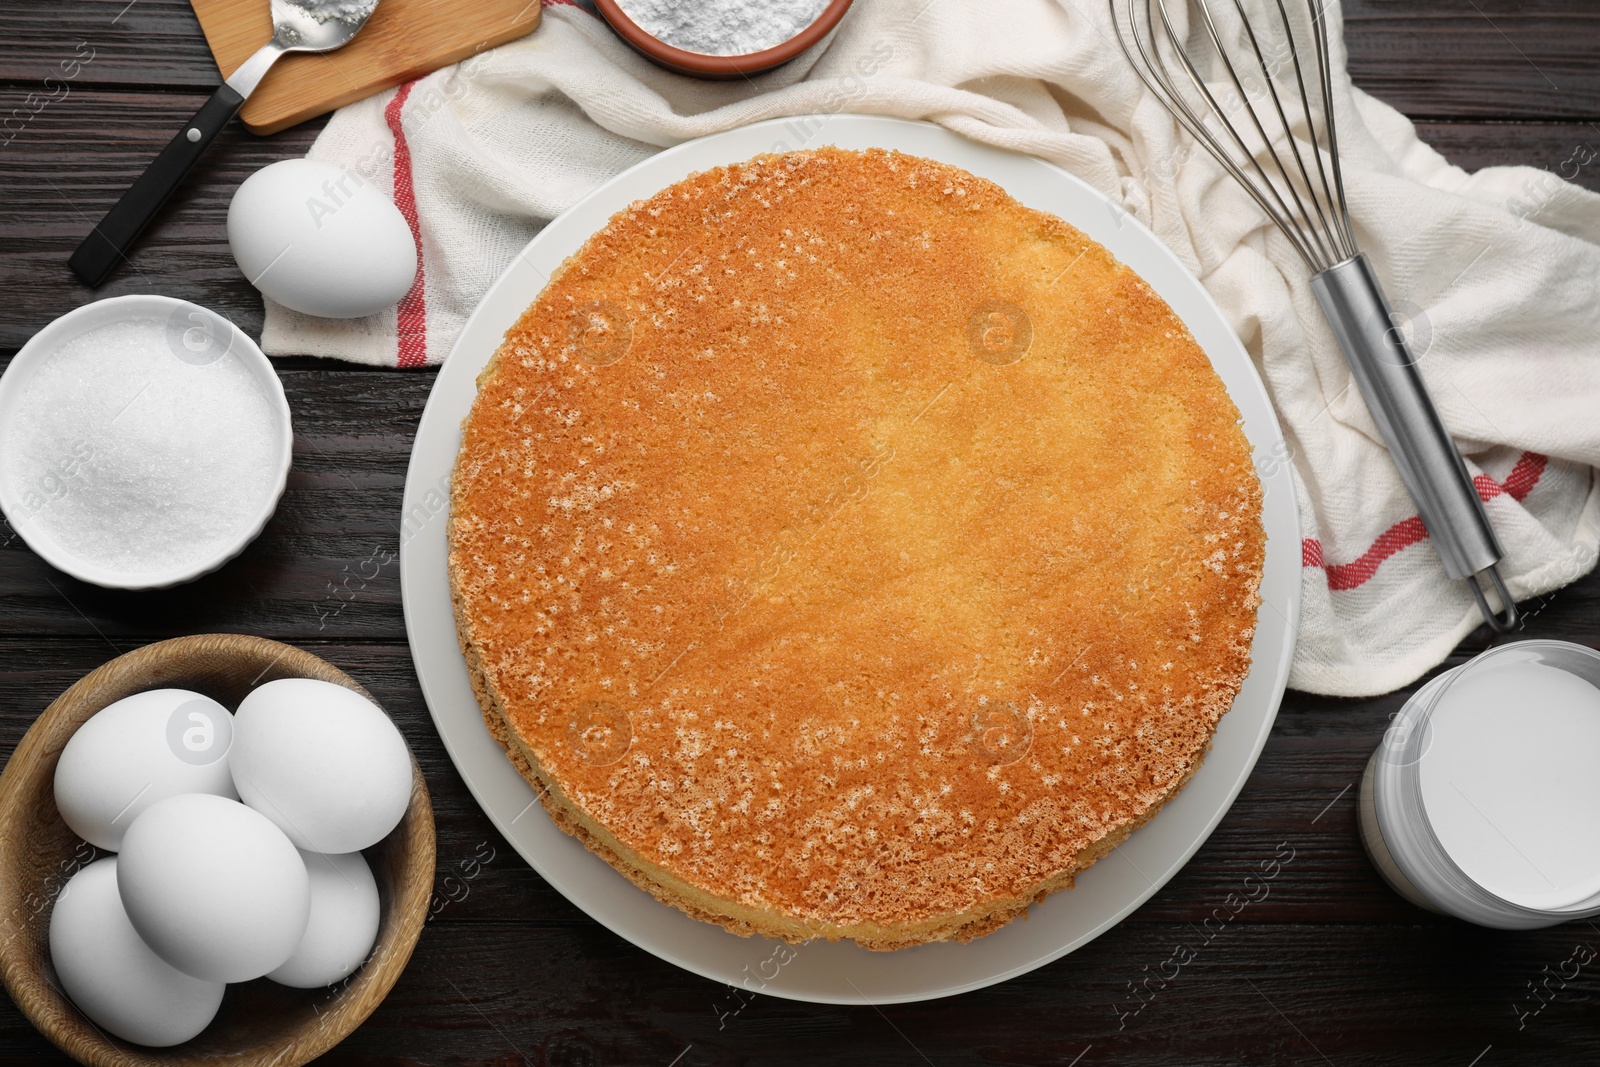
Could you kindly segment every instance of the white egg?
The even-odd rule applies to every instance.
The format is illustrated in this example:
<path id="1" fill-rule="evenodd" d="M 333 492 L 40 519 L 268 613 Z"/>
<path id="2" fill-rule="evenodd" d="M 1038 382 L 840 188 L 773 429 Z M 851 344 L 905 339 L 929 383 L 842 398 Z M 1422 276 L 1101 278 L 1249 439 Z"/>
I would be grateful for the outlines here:
<path id="1" fill-rule="evenodd" d="M 178 689 L 159 689 L 136 694 L 111 704 L 90 718 L 73 734 L 61 753 L 54 779 L 55 802 L 68 827 L 93 845 L 118 852 L 125 831 L 138 815 L 158 801 L 183 793 L 205 793 L 237 799 L 227 758 L 232 740 L 233 718 L 221 704 L 197 693 Z"/>
<path id="2" fill-rule="evenodd" d="M 136 933 L 119 898 L 116 856 L 86 866 L 71 879 L 56 900 L 48 928 L 51 959 L 63 990 L 85 1015 L 99 1027 L 123 1039 L 142 1045 L 164 1047 L 187 1041 L 202 1031 L 216 1015 L 226 987 L 223 982 L 203 980 L 179 971 L 156 955 Z"/>
<path id="3" fill-rule="evenodd" d="M 295 311 L 328 318 L 351 318 L 374 314 L 396 304 L 410 288 L 417 272 L 416 242 L 405 219 L 388 195 L 356 171 L 306 159 L 290 159 L 271 164 L 248 177 L 235 192 L 228 211 L 227 230 L 231 249 L 243 275 L 267 297 Z"/>
<path id="4" fill-rule="evenodd" d="M 253 690 L 236 709 L 230 766 L 241 800 L 271 819 L 302 850 L 333 854 L 356 852 L 376 844 L 399 823 L 409 804 L 412 788 L 412 768 L 407 744 L 386 714 L 367 699 L 341 685 L 310 679 L 278 679 Z"/>
<path id="5" fill-rule="evenodd" d="M 329 985 L 353 973 L 364 962 L 375 943 L 379 926 L 379 897 L 375 881 L 363 854 L 326 855 L 302 851 L 301 855 L 310 877 L 311 906 L 306 931 L 290 959 L 266 976 L 275 982 L 298 988 L 315 988 Z"/>
<path id="6" fill-rule="evenodd" d="M 235 982 L 256 979 L 286 962 L 297 947 L 307 927 L 310 904 L 309 875 L 297 850 L 269 819 L 235 801 L 201 793 L 164 799 L 141 814 L 124 836 L 118 879 L 121 900 L 135 929 L 158 955 L 183 972 L 212 981 Z"/>

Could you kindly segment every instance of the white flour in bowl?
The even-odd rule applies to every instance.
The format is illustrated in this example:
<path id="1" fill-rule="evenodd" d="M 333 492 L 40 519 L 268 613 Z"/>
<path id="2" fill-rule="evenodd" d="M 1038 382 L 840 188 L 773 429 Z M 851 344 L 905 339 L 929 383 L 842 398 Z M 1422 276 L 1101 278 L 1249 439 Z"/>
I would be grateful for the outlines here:
<path id="1" fill-rule="evenodd" d="M 772 48 L 792 38 L 819 17 L 829 0 L 651 0 L 617 0 L 622 11 L 643 30 L 667 44 L 694 53 L 723 56 L 745 55 Z"/>

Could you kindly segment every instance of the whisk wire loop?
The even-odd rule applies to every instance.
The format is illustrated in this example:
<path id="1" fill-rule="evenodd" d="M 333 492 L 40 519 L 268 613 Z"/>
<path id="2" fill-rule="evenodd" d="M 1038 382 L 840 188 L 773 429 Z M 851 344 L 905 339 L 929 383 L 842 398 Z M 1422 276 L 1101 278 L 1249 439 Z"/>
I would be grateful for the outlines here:
<path id="1" fill-rule="evenodd" d="M 1307 88 L 1298 49 L 1293 47 L 1287 49 L 1304 115 L 1313 164 L 1321 180 L 1324 199 L 1319 200 L 1302 154 L 1299 139 L 1293 135 L 1293 129 L 1255 31 L 1241 0 L 1233 1 L 1258 63 L 1262 69 L 1266 86 L 1283 127 L 1288 133 L 1287 142 L 1294 156 L 1297 169 L 1309 194 L 1309 198 L 1317 214 L 1317 232 L 1320 241 L 1325 239 L 1329 260 L 1325 266 L 1354 254 L 1353 250 L 1347 253 L 1341 246 L 1339 231 L 1330 217 L 1336 213 L 1333 194 L 1329 186 L 1328 169 L 1322 165 L 1322 150 L 1311 105 L 1313 97 Z M 1283 0 L 1275 0 L 1285 40 L 1292 43 L 1294 31 Z M 1331 126 L 1331 120 L 1325 118 L 1324 125 Z"/>
<path id="2" fill-rule="evenodd" d="M 1211 0 L 1109 0 L 1120 46 L 1136 71 L 1178 121 L 1254 198 L 1311 269 L 1318 271 L 1353 257 L 1358 252 L 1349 223 L 1332 112 L 1331 50 L 1315 0 L 1305 0 L 1320 92 L 1310 86 L 1290 10 L 1283 0 L 1273 0 L 1285 56 L 1278 58 L 1263 43 L 1242 0 L 1231 0 L 1244 47 L 1234 46 Z M 1198 34 L 1174 15 L 1175 6 L 1199 14 Z M 1221 100 L 1208 77 L 1216 77 L 1237 103 Z M 1304 119 L 1306 146 L 1296 131 L 1296 117 Z M 1126 21 L 1118 13 L 1119 1 L 1127 7 Z M 1247 122 L 1229 118 L 1239 110 Z"/>
<path id="3" fill-rule="evenodd" d="M 1332 56 L 1326 20 L 1322 17 L 1330 0 L 1322 0 L 1322 6 L 1312 17 L 1311 28 L 1318 65 L 1330 159 L 1334 188 L 1337 198 L 1337 210 L 1335 214 L 1350 258 L 1359 253 L 1351 226 L 1341 167 L 1336 124 L 1334 120 Z"/>
<path id="4" fill-rule="evenodd" d="M 1276 149 L 1274 137 L 1268 133 L 1234 62 L 1228 47 L 1223 41 L 1209 4 L 1201 0 L 1197 3 L 1208 35 L 1217 51 L 1217 56 L 1236 92 L 1240 107 L 1249 119 L 1281 181 L 1281 185 L 1294 205 L 1289 217 L 1301 225 L 1301 232 L 1306 235 L 1319 264 L 1325 264 L 1330 257 L 1329 250 L 1314 222 L 1285 163 L 1284 156 Z M 1264 90 L 1271 98 L 1285 134 L 1284 141 L 1304 174 L 1293 129 L 1283 111 L 1276 87 L 1250 23 L 1245 20 L 1244 33 L 1263 71 Z M 1242 20 L 1246 15 L 1241 0 L 1233 0 Z M 1186 61 L 1185 66 L 1193 72 L 1193 65 Z"/>
<path id="5" fill-rule="evenodd" d="M 1308 264 L 1312 262 L 1309 249 L 1286 217 L 1288 209 L 1248 150 L 1238 146 L 1239 155 L 1261 175 L 1266 193 L 1249 177 L 1230 151 L 1221 144 L 1200 115 L 1191 107 L 1165 67 L 1155 58 L 1158 46 L 1153 18 L 1147 17 L 1142 25 L 1130 10 L 1129 37 L 1124 37 L 1119 23 L 1118 36 L 1123 50 L 1152 91 L 1184 129 L 1212 155 L 1290 240 L 1296 251 Z M 1214 111 L 1219 109 L 1197 72 L 1189 72 L 1192 81 L 1198 83 L 1200 93 Z M 1186 62 L 1186 57 L 1168 20 L 1161 21 L 1181 62 Z M 1237 140 L 1236 132 L 1223 123 L 1221 127 Z"/>

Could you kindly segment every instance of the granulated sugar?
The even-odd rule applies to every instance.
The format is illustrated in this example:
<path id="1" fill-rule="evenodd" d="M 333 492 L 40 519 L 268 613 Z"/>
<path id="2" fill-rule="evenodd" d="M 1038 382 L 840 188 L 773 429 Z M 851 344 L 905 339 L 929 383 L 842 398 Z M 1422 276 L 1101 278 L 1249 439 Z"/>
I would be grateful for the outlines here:
<path id="1" fill-rule="evenodd" d="M 69 555 L 129 578 L 160 575 L 205 562 L 226 551 L 254 519 L 277 484 L 283 432 L 276 403 L 239 357 L 231 353 L 199 366 L 177 356 L 169 345 L 166 323 L 154 319 L 109 323 L 65 343 L 25 380 L 4 437 L 6 497 L 21 504 L 11 523 L 27 535 L 36 529 Z"/>
<path id="2" fill-rule="evenodd" d="M 815 21 L 827 5 L 826 0 L 647 0 L 617 0 L 624 13 L 642 29 L 669 45 L 696 53 L 724 56 L 745 55 L 777 46 L 791 38 Z"/>

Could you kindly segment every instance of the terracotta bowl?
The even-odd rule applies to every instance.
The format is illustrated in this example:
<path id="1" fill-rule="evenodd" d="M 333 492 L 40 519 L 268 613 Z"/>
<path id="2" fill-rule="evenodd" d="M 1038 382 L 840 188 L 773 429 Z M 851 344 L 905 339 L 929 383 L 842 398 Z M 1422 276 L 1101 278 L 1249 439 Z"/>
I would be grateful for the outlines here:
<path id="1" fill-rule="evenodd" d="M 747 76 L 769 70 L 791 60 L 823 39 L 837 24 L 851 5 L 851 0 L 830 0 L 817 19 L 790 39 L 764 51 L 734 56 L 718 56 L 692 52 L 672 46 L 647 32 L 625 14 L 615 0 L 595 0 L 596 6 L 602 16 L 623 39 L 638 51 L 661 66 L 679 73 L 711 79 L 730 79 Z"/>
<path id="2" fill-rule="evenodd" d="M 117 699 L 152 688 L 175 687 L 195 690 L 233 709 L 254 686 L 279 678 L 304 677 L 333 682 L 370 697 L 351 677 L 316 656 L 284 644 L 242 635 L 202 635 L 159 642 L 119 657 L 88 674 L 60 695 L 35 721 L 0 774 L 0 976 L 15 1003 L 50 1041 L 80 1062 L 98 1067 L 164 1067 L 205 1064 L 298 1066 L 324 1053 L 353 1031 L 387 995 L 407 963 L 427 917 L 435 870 L 435 842 L 431 803 L 424 780 L 413 756 L 413 791 L 409 809 L 394 832 L 365 852 L 380 892 L 381 921 L 374 953 L 354 976 L 323 990 L 290 989 L 262 979 L 229 987 L 217 1017 L 197 1038 L 167 1049 L 152 1049 L 111 1038 L 88 1021 L 61 992 L 47 949 L 52 902 L 73 873 L 100 855 L 67 828 L 53 801 L 53 779 L 60 753 L 77 726 Z"/>

